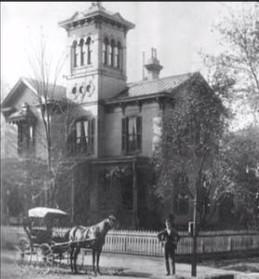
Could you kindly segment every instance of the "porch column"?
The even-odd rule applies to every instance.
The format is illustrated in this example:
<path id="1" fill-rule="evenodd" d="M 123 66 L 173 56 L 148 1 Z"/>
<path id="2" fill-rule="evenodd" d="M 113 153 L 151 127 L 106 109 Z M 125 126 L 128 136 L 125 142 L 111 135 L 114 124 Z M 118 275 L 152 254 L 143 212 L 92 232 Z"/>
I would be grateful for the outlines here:
<path id="1" fill-rule="evenodd" d="M 138 197 L 137 180 L 136 167 L 136 163 L 134 160 L 132 164 L 133 180 L 133 212 L 133 226 L 136 227 L 137 227 L 138 223 Z"/>

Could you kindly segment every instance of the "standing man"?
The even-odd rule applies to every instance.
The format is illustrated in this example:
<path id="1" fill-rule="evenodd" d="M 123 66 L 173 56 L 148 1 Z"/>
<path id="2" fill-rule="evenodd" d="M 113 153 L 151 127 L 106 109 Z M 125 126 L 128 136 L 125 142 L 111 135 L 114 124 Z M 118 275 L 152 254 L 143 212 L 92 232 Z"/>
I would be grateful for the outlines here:
<path id="1" fill-rule="evenodd" d="M 175 250 L 180 239 L 180 237 L 177 231 L 172 225 L 172 221 L 170 220 L 171 218 L 170 219 L 166 219 L 165 223 L 166 227 L 163 231 L 159 232 L 157 236 L 160 242 L 161 241 L 162 241 L 164 248 L 164 253 L 166 269 L 167 273 L 166 274 L 167 276 L 170 275 L 170 271 L 169 258 L 170 256 L 171 262 L 172 274 L 175 274 Z"/>

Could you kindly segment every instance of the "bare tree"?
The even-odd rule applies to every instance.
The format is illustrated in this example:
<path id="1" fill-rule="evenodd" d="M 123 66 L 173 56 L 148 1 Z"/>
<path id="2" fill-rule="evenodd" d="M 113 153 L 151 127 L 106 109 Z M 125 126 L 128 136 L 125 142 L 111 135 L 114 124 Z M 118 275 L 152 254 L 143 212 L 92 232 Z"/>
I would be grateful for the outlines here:
<path id="1" fill-rule="evenodd" d="M 43 180 L 45 194 L 49 193 L 45 198 L 45 204 L 59 207 L 56 200 L 57 186 L 56 180 L 58 176 L 73 170 L 76 163 L 71 161 L 65 164 L 64 161 L 69 152 L 68 144 L 69 138 L 73 132 L 74 126 L 74 119 L 73 114 L 79 105 L 66 98 L 66 91 L 64 87 L 59 85 L 58 84 L 64 65 L 66 58 L 66 52 L 62 53 L 59 59 L 55 63 L 55 59 L 49 56 L 47 41 L 45 37 L 41 33 L 41 40 L 39 46 L 32 48 L 32 50 L 28 51 L 28 58 L 32 72 L 32 77 L 30 81 L 35 89 L 37 97 L 37 110 L 39 111 L 40 119 L 40 126 L 42 123 L 44 127 L 38 126 L 36 133 L 37 141 L 43 146 L 47 153 L 46 160 L 48 175 Z"/>

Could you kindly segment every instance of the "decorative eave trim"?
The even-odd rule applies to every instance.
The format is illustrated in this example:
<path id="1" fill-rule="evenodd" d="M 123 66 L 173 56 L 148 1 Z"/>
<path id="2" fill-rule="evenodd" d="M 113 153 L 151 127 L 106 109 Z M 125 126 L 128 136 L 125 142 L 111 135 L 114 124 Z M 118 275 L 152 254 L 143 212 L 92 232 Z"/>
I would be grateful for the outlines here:
<path id="1" fill-rule="evenodd" d="M 85 22 L 94 20 L 107 19 L 112 21 L 116 23 L 121 25 L 123 29 L 124 29 L 127 31 L 134 28 L 135 26 L 136 25 L 132 23 L 123 19 L 124 20 L 120 20 L 102 11 L 95 11 L 93 12 L 88 14 L 81 18 L 75 19 L 72 18 L 70 19 L 59 22 L 58 25 L 68 31 L 73 24 L 73 23 L 78 22 L 80 23 L 80 21 L 84 24 Z"/>
<path id="2" fill-rule="evenodd" d="M 160 93 L 156 93 L 147 95 L 143 95 L 131 97 L 120 98 L 108 100 L 104 100 L 104 104 L 107 105 L 114 105 L 119 104 L 117 105 L 124 103 L 130 103 L 134 102 L 134 103 L 143 101 L 147 100 L 154 99 L 168 98 L 174 100 L 174 99 L 171 94 L 170 94 L 166 92 L 162 92 Z"/>

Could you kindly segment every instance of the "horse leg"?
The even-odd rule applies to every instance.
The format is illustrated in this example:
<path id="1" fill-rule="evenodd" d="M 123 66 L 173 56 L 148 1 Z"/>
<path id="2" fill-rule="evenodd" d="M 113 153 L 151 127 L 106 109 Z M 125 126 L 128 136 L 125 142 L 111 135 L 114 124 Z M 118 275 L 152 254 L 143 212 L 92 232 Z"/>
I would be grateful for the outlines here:
<path id="1" fill-rule="evenodd" d="M 96 276 L 97 272 L 96 274 L 95 264 L 95 260 L 96 250 L 94 249 L 92 249 L 92 261 L 93 271 L 95 274 Z"/>
<path id="2" fill-rule="evenodd" d="M 100 269 L 99 268 L 99 264 L 100 256 L 102 251 L 102 247 L 100 247 L 97 251 L 97 273 L 101 275 Z"/>
<path id="3" fill-rule="evenodd" d="M 77 259 L 78 255 L 80 252 L 80 247 L 76 247 L 74 255 L 74 267 L 75 273 L 78 273 L 77 268 Z"/>
<path id="4" fill-rule="evenodd" d="M 70 256 L 70 263 L 71 271 L 73 274 L 74 269 L 73 271 L 73 262 L 74 248 L 71 247 Z"/>

